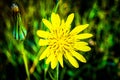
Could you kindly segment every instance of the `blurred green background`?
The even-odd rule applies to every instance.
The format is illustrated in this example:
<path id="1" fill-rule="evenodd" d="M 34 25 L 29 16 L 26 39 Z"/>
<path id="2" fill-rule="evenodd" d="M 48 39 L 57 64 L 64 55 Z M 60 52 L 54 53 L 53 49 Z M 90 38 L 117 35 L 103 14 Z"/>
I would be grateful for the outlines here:
<path id="1" fill-rule="evenodd" d="M 42 49 L 38 44 L 39 37 L 36 34 L 36 30 L 41 29 L 46 30 L 46 28 L 41 21 L 42 19 L 43 18 L 50 19 L 51 12 L 56 10 L 56 6 L 59 0 L 0 0 L 0 80 L 28 80 L 29 73 L 25 73 L 30 71 L 30 79 L 33 80 L 52 80 L 52 77 L 55 77 L 56 73 L 56 71 L 51 69 L 51 68 L 44 64 L 45 60 L 39 61 L 38 60 L 39 56 L 42 51 Z M 113 80 L 119 80 L 120 76 L 120 58 L 119 54 L 120 50 L 120 0 L 60 0 L 59 5 L 57 11 L 60 14 L 61 18 L 66 19 L 69 14 L 71 13 L 75 13 L 75 17 L 73 22 L 72 24 L 72 28 L 77 25 L 82 24 L 86 24 L 86 23 L 90 24 L 88 28 L 84 31 L 87 32 L 91 33 L 95 36 L 90 39 L 87 40 L 92 49 L 91 51 L 85 53 L 81 52 L 85 57 L 87 59 L 87 63 L 83 63 L 79 62 L 80 67 L 77 69 L 73 68 L 69 63 L 65 62 L 64 63 L 64 68 L 59 67 L 59 80 Z M 27 32 L 25 39 L 21 41 L 15 40 L 12 34 L 14 25 L 13 14 L 11 7 L 12 3 L 17 3 L 17 4 L 19 8 L 22 20 Z M 23 59 L 23 57 L 25 53 L 25 57 Z M 23 63 L 26 62 L 25 64 Z"/>

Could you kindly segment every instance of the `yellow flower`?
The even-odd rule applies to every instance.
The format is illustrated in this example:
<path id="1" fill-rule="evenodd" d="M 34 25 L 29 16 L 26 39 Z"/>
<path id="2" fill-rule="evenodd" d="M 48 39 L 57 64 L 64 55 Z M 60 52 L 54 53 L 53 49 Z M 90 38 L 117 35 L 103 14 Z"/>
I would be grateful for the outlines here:
<path id="1" fill-rule="evenodd" d="M 51 22 L 47 21 L 49 20 L 43 19 L 42 20 L 43 22 L 49 30 L 49 31 L 38 30 L 37 33 L 38 36 L 42 38 L 39 41 L 39 45 L 42 46 L 46 46 L 47 44 L 47 47 L 43 52 L 40 57 L 40 61 L 41 60 L 45 58 L 46 58 L 46 64 L 49 64 L 51 61 L 51 68 L 54 69 L 57 65 L 58 63 L 58 61 L 63 68 L 63 56 L 76 68 L 80 67 L 79 66 L 79 65 L 76 59 L 78 59 L 80 61 L 85 63 L 86 61 L 86 60 L 82 55 L 78 53 L 78 51 L 82 51 L 87 52 L 85 51 L 90 51 L 91 49 L 86 42 L 82 41 L 84 39 L 89 38 L 93 36 L 92 34 L 88 33 L 78 34 L 89 26 L 88 24 L 76 26 L 72 31 L 70 30 L 71 26 L 71 24 L 74 18 L 74 14 L 73 13 L 69 15 L 66 21 L 66 22 L 63 20 L 61 20 L 58 14 L 52 13 L 51 18 Z"/>

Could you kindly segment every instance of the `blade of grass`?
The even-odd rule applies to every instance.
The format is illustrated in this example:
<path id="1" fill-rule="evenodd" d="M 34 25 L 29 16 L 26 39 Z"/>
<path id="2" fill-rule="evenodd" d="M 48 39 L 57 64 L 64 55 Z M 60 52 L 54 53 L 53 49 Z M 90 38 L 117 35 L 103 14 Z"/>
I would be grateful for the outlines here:
<path id="1" fill-rule="evenodd" d="M 22 56 L 23 54 L 23 59 L 24 63 L 27 76 L 28 80 L 30 80 L 29 68 L 28 67 L 28 60 L 26 55 L 27 51 L 24 49 L 23 42 L 20 43 L 21 50 Z"/>
<path id="2" fill-rule="evenodd" d="M 56 6 L 53 8 L 53 12 L 55 12 L 56 13 L 58 9 L 60 2 L 57 2 Z"/>

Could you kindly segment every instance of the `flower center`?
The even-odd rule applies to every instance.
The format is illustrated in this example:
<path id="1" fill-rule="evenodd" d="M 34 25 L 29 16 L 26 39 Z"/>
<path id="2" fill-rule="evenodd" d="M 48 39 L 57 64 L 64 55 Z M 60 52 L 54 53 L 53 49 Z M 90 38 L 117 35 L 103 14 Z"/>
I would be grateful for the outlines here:
<path id="1" fill-rule="evenodd" d="M 68 32 L 69 31 L 65 31 L 64 29 L 58 29 L 54 31 L 52 31 L 54 32 L 50 34 L 52 34 L 49 39 L 50 43 L 49 41 L 49 45 L 50 45 L 52 49 L 56 50 L 60 50 L 61 51 L 62 49 L 62 52 L 64 48 L 65 50 L 67 46 L 67 48 L 71 46 L 72 46 L 73 42 L 73 38 L 72 40 L 71 37 Z"/>

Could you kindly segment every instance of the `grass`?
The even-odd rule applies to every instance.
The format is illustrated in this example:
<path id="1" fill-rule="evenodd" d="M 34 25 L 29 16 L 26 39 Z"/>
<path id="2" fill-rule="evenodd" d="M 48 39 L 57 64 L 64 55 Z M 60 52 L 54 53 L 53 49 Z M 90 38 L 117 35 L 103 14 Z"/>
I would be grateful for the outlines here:
<path id="1" fill-rule="evenodd" d="M 25 39 L 21 40 L 16 40 L 13 36 L 13 28 L 15 23 L 13 19 L 13 13 L 11 9 L 11 4 L 14 2 L 8 1 L 10 3 L 6 3 L 5 0 L 2 0 L 0 5 L 2 8 L 0 15 L 0 48 L 0 80 L 44 80 L 50 80 L 58 77 L 58 80 L 65 80 L 66 78 L 69 80 L 105 80 L 103 79 L 110 80 L 118 80 L 118 77 L 120 77 L 120 73 L 119 69 L 120 69 L 119 61 L 120 59 L 119 54 L 120 42 L 119 38 L 120 34 L 120 27 L 119 29 L 120 23 L 120 18 L 119 14 L 120 14 L 119 6 L 120 1 L 118 0 L 111 0 L 113 1 L 105 0 L 90 0 L 92 1 L 84 0 L 60 0 L 59 5 L 57 5 L 58 1 L 59 0 L 41 0 L 37 1 L 31 0 L 30 1 L 24 0 L 18 0 L 14 1 L 18 4 L 20 10 L 20 14 L 24 25 L 27 32 Z M 50 20 L 51 12 L 55 12 L 59 13 L 62 18 L 66 19 L 69 14 L 71 13 L 75 13 L 75 18 L 73 23 L 72 24 L 72 28 L 77 25 L 81 24 L 85 24 L 87 23 L 89 24 L 89 28 L 85 30 L 85 32 L 89 32 L 93 34 L 95 36 L 92 38 L 87 40 L 92 49 L 91 51 L 85 53 L 81 52 L 85 57 L 87 59 L 87 63 L 84 64 L 79 62 L 80 68 L 76 69 L 74 68 L 65 60 L 64 64 L 64 68 L 59 67 L 59 72 L 56 77 L 56 70 L 52 70 L 49 66 L 45 64 L 45 60 L 39 61 L 39 57 L 42 52 L 45 48 L 38 45 L 39 37 L 35 34 L 38 29 L 48 30 L 47 29 L 42 22 L 42 18 L 45 18 Z"/>

